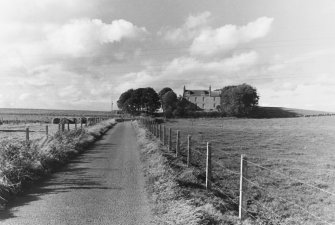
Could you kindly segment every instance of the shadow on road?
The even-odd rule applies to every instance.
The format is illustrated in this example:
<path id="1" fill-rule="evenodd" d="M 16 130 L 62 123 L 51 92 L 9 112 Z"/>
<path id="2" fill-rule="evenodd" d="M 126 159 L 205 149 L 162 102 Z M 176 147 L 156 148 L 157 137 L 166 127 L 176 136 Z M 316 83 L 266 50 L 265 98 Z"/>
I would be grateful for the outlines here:
<path id="1" fill-rule="evenodd" d="M 10 201 L 6 209 L 0 212 L 0 221 L 15 217 L 16 208 L 21 206 L 28 205 L 32 202 L 40 200 L 44 195 L 55 195 L 76 190 L 106 190 L 111 189 L 121 190 L 121 187 L 111 187 L 104 183 L 103 176 L 104 172 L 118 169 L 102 168 L 97 161 L 108 160 L 107 155 L 111 153 L 117 145 L 108 143 L 103 138 L 91 147 L 85 152 L 72 160 L 65 166 L 57 172 L 51 175 L 51 177 L 43 179 L 31 186 L 27 190 Z"/>

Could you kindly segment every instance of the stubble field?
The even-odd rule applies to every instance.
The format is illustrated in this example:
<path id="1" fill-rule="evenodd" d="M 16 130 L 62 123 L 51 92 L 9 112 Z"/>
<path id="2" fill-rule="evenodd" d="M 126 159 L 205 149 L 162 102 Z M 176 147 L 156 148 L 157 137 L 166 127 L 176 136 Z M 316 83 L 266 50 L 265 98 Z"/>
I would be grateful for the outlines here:
<path id="1" fill-rule="evenodd" d="M 188 119 L 170 120 L 164 125 L 173 129 L 173 140 L 175 144 L 175 131 L 180 130 L 181 134 L 182 154 L 186 155 L 187 134 L 192 135 L 192 143 L 194 162 L 197 166 L 204 167 L 206 147 L 207 142 L 211 142 L 213 154 L 213 174 L 214 188 L 220 190 L 232 208 L 237 209 L 238 204 L 240 163 L 241 154 L 246 154 L 248 163 L 248 174 L 244 180 L 248 185 L 248 216 L 255 221 L 260 221 L 264 224 L 335 224 L 335 117 L 302 117 L 298 118 L 272 119 Z"/>

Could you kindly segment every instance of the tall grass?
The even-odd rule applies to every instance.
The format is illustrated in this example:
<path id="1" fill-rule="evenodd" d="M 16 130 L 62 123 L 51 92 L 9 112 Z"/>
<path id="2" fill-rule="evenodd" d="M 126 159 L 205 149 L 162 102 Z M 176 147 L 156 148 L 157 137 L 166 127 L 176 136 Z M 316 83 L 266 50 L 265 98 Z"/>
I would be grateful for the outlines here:
<path id="1" fill-rule="evenodd" d="M 44 143 L 33 141 L 26 142 L 26 141 L 16 139 L 0 141 L 0 193 L 3 197 L 0 198 L 0 202 L 5 203 L 5 197 L 9 194 L 14 194 L 22 190 L 22 187 L 26 184 L 34 181 L 57 169 L 62 165 L 69 161 L 75 155 L 82 151 L 115 124 L 115 120 L 107 120 L 86 129 L 73 130 L 62 132 L 57 132 Z"/>
<path id="2" fill-rule="evenodd" d="M 146 130 L 142 128 L 135 122 L 134 127 L 136 128 L 138 140 L 140 147 L 141 159 L 143 163 L 143 168 L 146 178 L 146 186 L 152 206 L 155 222 L 154 224 L 186 224 L 190 225 L 231 224 L 240 224 L 240 223 L 230 204 L 225 202 L 219 192 L 208 192 L 202 184 L 200 172 L 197 168 L 187 168 L 184 163 L 165 147 L 159 144 L 156 139 L 149 134 Z M 245 221 L 243 225 L 250 225 L 249 221 Z"/>

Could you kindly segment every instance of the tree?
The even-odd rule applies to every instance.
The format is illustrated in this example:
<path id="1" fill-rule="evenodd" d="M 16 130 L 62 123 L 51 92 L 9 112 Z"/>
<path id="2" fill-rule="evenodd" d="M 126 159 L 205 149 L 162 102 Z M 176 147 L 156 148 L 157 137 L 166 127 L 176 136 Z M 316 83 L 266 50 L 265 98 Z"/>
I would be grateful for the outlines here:
<path id="1" fill-rule="evenodd" d="M 259 97 L 255 88 L 247 84 L 243 84 L 241 85 L 224 87 L 222 90 L 221 97 L 221 108 L 222 112 L 230 116 L 249 116 L 252 111 L 258 104 Z"/>
<path id="2" fill-rule="evenodd" d="M 171 117 L 172 115 L 172 113 L 176 107 L 177 102 L 178 102 L 177 96 L 172 90 L 167 92 L 162 96 L 161 101 L 163 110 L 165 117 Z"/>
<path id="3" fill-rule="evenodd" d="M 129 106 L 130 106 L 129 104 L 131 100 L 132 96 L 132 95 L 134 91 L 133 89 L 130 89 L 126 91 L 127 92 L 122 93 L 117 102 L 117 104 L 118 108 L 122 110 L 122 111 L 129 112 L 130 110 Z"/>
<path id="4" fill-rule="evenodd" d="M 162 98 L 164 95 L 165 94 L 170 91 L 174 91 L 170 88 L 168 87 L 163 88 L 158 94 L 161 101 L 162 99 Z"/>
<path id="5" fill-rule="evenodd" d="M 173 111 L 173 115 L 176 117 L 182 117 L 187 116 L 188 113 L 194 112 L 201 109 L 198 106 L 191 102 L 181 96 L 178 99 L 175 110 Z"/>
<path id="6" fill-rule="evenodd" d="M 158 95 L 154 89 L 150 87 L 149 87 L 142 90 L 142 101 L 143 107 L 147 112 L 152 114 L 153 113 L 160 108 L 161 104 L 159 100 L 160 100 Z"/>
<path id="7" fill-rule="evenodd" d="M 134 114 L 139 113 L 144 111 L 151 114 L 155 112 L 160 106 L 159 97 L 155 90 L 149 87 L 147 88 L 139 88 L 135 90 L 131 89 L 121 94 L 120 98 L 117 102 L 118 107 L 123 111 L 129 113 Z"/>

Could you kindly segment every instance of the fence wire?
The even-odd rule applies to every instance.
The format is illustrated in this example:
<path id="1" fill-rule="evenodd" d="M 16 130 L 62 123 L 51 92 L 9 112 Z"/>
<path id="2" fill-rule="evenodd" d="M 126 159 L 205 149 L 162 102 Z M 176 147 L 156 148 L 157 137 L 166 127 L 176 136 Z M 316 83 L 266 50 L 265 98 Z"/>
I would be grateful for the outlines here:
<path id="1" fill-rule="evenodd" d="M 243 176 L 242 179 L 251 184 L 255 187 L 265 192 L 270 197 L 279 199 L 294 206 L 298 208 L 311 217 L 320 222 L 327 225 L 334 225 L 311 212 L 305 208 L 296 203 L 277 195 L 270 194 L 270 192 L 260 185 L 249 179 Z M 270 169 L 246 159 L 244 160 L 251 165 L 270 172 L 284 177 L 288 179 L 299 183 L 314 189 L 332 196 L 335 196 L 335 193 L 331 192 L 295 178 L 281 172 Z M 282 221 L 283 217 L 273 210 L 258 201 L 253 201 L 254 204 L 262 207 L 265 211 L 269 212 L 280 220 L 282 224 L 287 224 Z M 241 173 L 230 169 L 218 161 L 212 159 L 212 164 L 215 165 L 231 174 L 241 176 Z M 232 196 L 220 191 L 220 193 L 227 197 L 230 201 L 238 206 L 240 204 L 235 200 L 231 196 L 237 197 L 235 193 L 229 190 L 225 190 Z M 203 140 L 203 135 L 201 134 L 199 139 L 194 139 L 193 135 L 191 140 L 201 146 L 200 149 L 202 148 L 205 149 L 207 142 Z M 172 138 L 178 133 L 172 131 L 172 137 L 169 136 L 167 131 L 165 139 L 168 145 L 168 139 L 167 137 L 171 138 L 172 144 L 171 151 L 176 144 L 176 138 Z M 201 152 L 192 144 L 192 152 L 198 153 L 200 157 L 207 157 L 205 153 Z M 237 156 L 233 153 L 229 153 L 222 151 L 220 152 L 226 155 L 230 158 L 241 160 L 241 158 Z M 182 141 L 182 136 L 180 131 L 180 141 L 181 145 L 180 149 L 182 152 L 186 148 L 181 146 L 187 145 L 187 141 Z M 236 145 L 227 146 L 224 148 L 250 148 L 250 146 Z M 248 215 L 256 221 L 258 219 L 250 213 L 247 209 L 242 208 Z M 212 179 L 211 181 L 212 185 L 219 190 L 223 187 L 218 186 Z M 217 142 L 222 140 L 216 139 L 211 139 L 210 142 Z M 219 178 L 221 175 L 213 171 L 211 172 Z M 257 158 L 258 161 L 263 159 L 268 160 L 268 158 Z M 323 169 L 329 171 L 335 171 L 330 169 Z M 276 189 L 278 187 L 272 186 Z M 255 157 L 251 159 L 256 159 Z M 298 223 L 302 224 L 301 222 Z"/>

